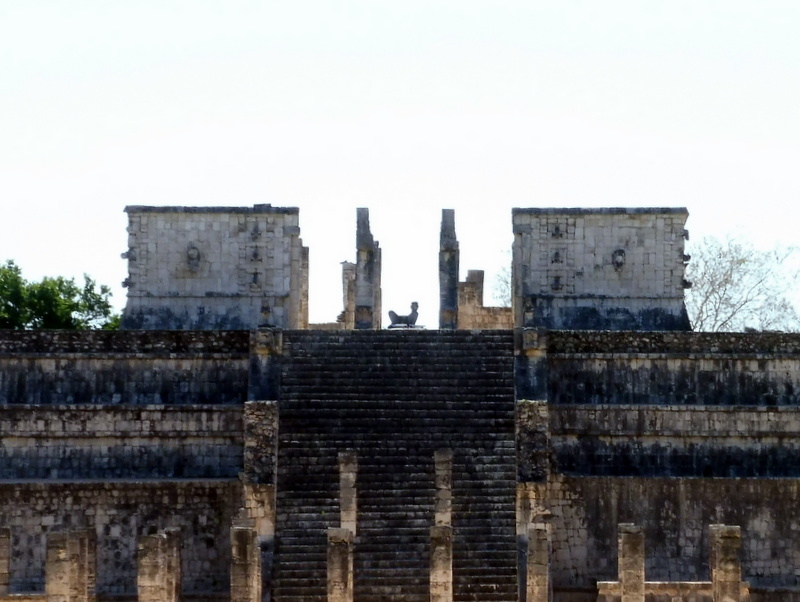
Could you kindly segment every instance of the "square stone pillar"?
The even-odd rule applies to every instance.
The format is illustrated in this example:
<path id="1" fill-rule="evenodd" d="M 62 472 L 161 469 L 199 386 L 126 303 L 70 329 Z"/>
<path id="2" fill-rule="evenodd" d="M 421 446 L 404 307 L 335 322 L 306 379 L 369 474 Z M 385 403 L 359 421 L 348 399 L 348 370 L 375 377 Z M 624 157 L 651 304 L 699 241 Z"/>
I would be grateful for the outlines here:
<path id="1" fill-rule="evenodd" d="M 710 562 L 713 597 L 713 602 L 743 602 L 741 595 L 741 569 L 739 556 L 741 541 L 740 526 L 716 525 L 710 525 Z"/>
<path id="2" fill-rule="evenodd" d="M 453 454 L 451 449 L 441 449 L 436 451 L 434 455 L 435 469 L 435 511 L 434 524 L 438 526 L 451 526 L 452 502 L 452 466 Z"/>
<path id="3" fill-rule="evenodd" d="M 0 596 L 5 596 L 9 594 L 10 580 L 11 535 L 9 527 L 0 528 Z"/>
<path id="4" fill-rule="evenodd" d="M 642 527 L 632 524 L 623 523 L 618 525 L 618 574 L 621 590 L 621 602 L 645 602 L 645 556 L 644 535 Z"/>
<path id="5" fill-rule="evenodd" d="M 45 577 L 45 595 L 47 602 L 89 602 L 89 570 L 88 566 L 89 554 L 88 538 L 85 533 L 60 533 L 55 532 L 48 534 L 47 541 Z"/>
<path id="6" fill-rule="evenodd" d="M 262 589 L 261 564 L 261 551 L 255 529 L 235 526 L 231 530 L 230 538 L 231 542 L 231 602 L 261 602 Z"/>
<path id="7" fill-rule="evenodd" d="M 68 538 L 66 533 L 51 532 L 47 535 L 46 550 L 45 585 L 46 602 L 70 602 L 71 571 L 68 544 Z"/>
<path id="8" fill-rule="evenodd" d="M 354 581 L 353 570 L 353 544 L 354 538 L 353 534 L 349 529 L 331 528 L 327 531 L 328 540 L 327 553 L 327 602 L 353 602 L 353 585 Z"/>
<path id="9" fill-rule="evenodd" d="M 550 578 L 550 564 L 551 548 L 550 525 L 545 523 L 535 523 L 528 528 L 527 573 L 526 602 L 552 602 L 552 588 Z"/>
<path id="10" fill-rule="evenodd" d="M 453 551 L 452 547 L 453 531 L 451 526 L 435 526 L 430 529 L 431 546 L 430 551 L 430 560 L 431 564 L 430 573 L 430 602 L 453 602 L 453 576 L 452 571 Z"/>
<path id="11" fill-rule="evenodd" d="M 243 489 L 245 506 L 244 511 L 251 523 L 241 524 L 237 523 L 233 526 L 245 526 L 255 529 L 261 554 L 261 589 L 264 599 L 270 599 L 272 584 L 272 569 L 274 550 L 275 522 L 275 485 L 245 483 Z"/>
<path id="12" fill-rule="evenodd" d="M 340 527 L 351 531 L 354 536 L 356 534 L 357 520 L 357 481 L 358 459 L 355 451 L 345 451 L 338 454 L 338 458 L 340 473 Z"/>
<path id="13" fill-rule="evenodd" d="M 180 598 L 181 580 L 180 535 L 178 529 L 140 537 L 137 549 L 138 572 L 137 579 L 138 602 L 177 602 Z"/>
<path id="14" fill-rule="evenodd" d="M 164 530 L 165 540 L 165 550 L 167 581 L 166 582 L 167 595 L 170 602 L 176 602 L 181 599 L 182 585 L 182 580 L 181 533 L 179 528 L 169 528 Z"/>
<path id="15" fill-rule="evenodd" d="M 455 230 L 454 209 L 442 209 L 442 218 L 440 234 L 439 271 L 440 300 L 439 319 L 439 330 L 456 330 L 458 322 L 458 297 L 460 252 Z"/>
<path id="16" fill-rule="evenodd" d="M 357 208 L 357 232 L 356 241 L 357 251 L 355 281 L 355 314 L 354 323 L 355 329 L 381 329 L 381 251 L 370 230 L 369 219 L 369 210 L 365 208 Z"/>

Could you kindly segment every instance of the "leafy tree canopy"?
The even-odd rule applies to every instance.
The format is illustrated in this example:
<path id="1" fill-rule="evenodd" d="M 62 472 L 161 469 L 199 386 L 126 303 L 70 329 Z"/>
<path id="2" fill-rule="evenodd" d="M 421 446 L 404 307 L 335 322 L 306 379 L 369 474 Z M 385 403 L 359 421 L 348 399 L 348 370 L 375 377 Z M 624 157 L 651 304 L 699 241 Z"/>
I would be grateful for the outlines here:
<path id="1" fill-rule="evenodd" d="M 737 237 L 718 238 L 706 237 L 693 247 L 691 260 L 687 267 L 687 279 L 693 284 L 686 294 L 686 306 L 695 331 L 743 331 L 750 330 L 800 332 L 800 319 L 794 304 L 798 293 L 800 250 L 794 247 L 760 250 L 748 241 Z"/>
<path id="2" fill-rule="evenodd" d="M 45 277 L 39 282 L 29 282 L 24 279 L 18 266 L 11 259 L 0 265 L 0 329 L 111 329 L 119 327 L 119 316 L 113 314 L 110 301 L 111 291 L 107 285 L 97 286 L 94 280 L 84 273 L 84 281 L 82 287 L 72 279 L 61 277 Z"/>

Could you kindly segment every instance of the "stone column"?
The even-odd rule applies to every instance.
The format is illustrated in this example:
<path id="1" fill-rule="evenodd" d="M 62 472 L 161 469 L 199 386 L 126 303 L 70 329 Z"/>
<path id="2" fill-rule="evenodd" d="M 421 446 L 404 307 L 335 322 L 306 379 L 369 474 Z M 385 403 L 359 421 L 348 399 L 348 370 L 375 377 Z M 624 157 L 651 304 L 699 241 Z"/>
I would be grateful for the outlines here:
<path id="1" fill-rule="evenodd" d="M 70 602 L 70 595 L 71 573 L 67 533 L 52 532 L 47 535 L 46 550 L 45 585 L 46 602 Z"/>
<path id="2" fill-rule="evenodd" d="M 710 562 L 713 597 L 713 602 L 741 602 L 741 571 L 739 554 L 741 542 L 740 526 L 716 525 L 710 525 Z"/>
<path id="3" fill-rule="evenodd" d="M 0 529 L 0 596 L 5 596 L 9 594 L 10 578 L 11 537 L 10 528 L 4 527 Z"/>
<path id="4" fill-rule="evenodd" d="M 330 528 L 327 532 L 328 539 L 327 554 L 327 602 L 353 602 L 353 533 L 348 529 L 338 528 Z"/>
<path id="5" fill-rule="evenodd" d="M 181 599 L 182 583 L 181 532 L 179 528 L 169 528 L 164 530 L 165 540 L 165 548 L 166 570 L 167 578 L 165 583 L 169 602 L 176 602 Z"/>
<path id="6" fill-rule="evenodd" d="M 256 531 L 254 529 L 234 526 L 230 533 L 232 558 L 231 563 L 231 602 L 260 602 L 262 593 L 261 568 L 261 552 Z"/>
<path id="7" fill-rule="evenodd" d="M 92 602 L 96 599 L 96 541 L 94 531 L 82 530 L 66 534 L 71 567 L 71 600 L 86 600 Z"/>
<path id="8" fill-rule="evenodd" d="M 354 536 L 356 534 L 357 516 L 357 479 L 358 459 L 355 451 L 346 451 L 338 453 L 338 458 L 340 473 L 340 527 L 351 531 Z"/>
<path id="9" fill-rule="evenodd" d="M 644 534 L 641 527 L 633 524 L 624 523 L 618 525 L 618 569 L 621 592 L 621 602 L 645 602 L 645 557 Z"/>
<path id="10" fill-rule="evenodd" d="M 458 321 L 458 298 L 459 276 L 459 263 L 460 257 L 459 246 L 456 236 L 454 220 L 454 209 L 443 209 L 440 236 L 439 271 L 440 304 L 439 315 L 439 329 L 456 330 Z"/>
<path id="11" fill-rule="evenodd" d="M 85 535 L 73 533 L 60 533 L 55 532 L 48 534 L 47 541 L 45 576 L 45 595 L 47 602 L 88 602 L 88 540 Z"/>
<path id="12" fill-rule="evenodd" d="M 181 576 L 180 545 L 179 530 L 169 530 L 156 534 L 139 537 L 137 552 L 138 566 L 137 580 L 138 602 L 177 602 L 180 598 Z"/>
<path id="13" fill-rule="evenodd" d="M 550 558 L 551 552 L 550 525 L 546 523 L 534 523 L 528 529 L 527 574 L 526 602 L 550 602 L 552 598 L 552 589 L 550 579 Z"/>
<path id="14" fill-rule="evenodd" d="M 431 556 L 430 579 L 430 602 L 453 602 L 453 595 L 452 560 L 453 560 L 452 545 L 453 532 L 451 526 L 433 526 L 430 530 L 431 545 L 430 552 Z"/>
<path id="15" fill-rule="evenodd" d="M 85 544 L 86 550 L 86 586 L 88 602 L 95 602 L 97 598 L 96 591 L 97 565 L 97 541 L 96 532 L 92 529 L 87 529 L 81 533 L 82 540 Z"/>
<path id="16" fill-rule="evenodd" d="M 369 222 L 369 210 L 365 208 L 357 208 L 357 249 L 355 287 L 355 329 L 381 329 L 381 250 L 371 234 Z"/>
<path id="17" fill-rule="evenodd" d="M 243 488 L 245 505 L 244 510 L 251 524 L 237 524 L 233 526 L 249 526 L 256 530 L 261 557 L 261 586 L 262 596 L 269 600 L 271 589 L 272 566 L 274 549 L 275 521 L 275 485 L 245 483 Z"/>
<path id="18" fill-rule="evenodd" d="M 355 326 L 355 312 L 356 302 L 355 291 L 356 269 L 356 264 L 345 261 L 341 263 L 342 267 L 343 301 L 343 311 L 338 320 L 342 324 L 341 328 L 345 330 L 353 330 Z"/>
<path id="19" fill-rule="evenodd" d="M 434 524 L 437 526 L 451 526 L 452 500 L 452 464 L 453 454 L 451 449 L 436 450 L 434 455 L 435 467 L 435 511 Z"/>

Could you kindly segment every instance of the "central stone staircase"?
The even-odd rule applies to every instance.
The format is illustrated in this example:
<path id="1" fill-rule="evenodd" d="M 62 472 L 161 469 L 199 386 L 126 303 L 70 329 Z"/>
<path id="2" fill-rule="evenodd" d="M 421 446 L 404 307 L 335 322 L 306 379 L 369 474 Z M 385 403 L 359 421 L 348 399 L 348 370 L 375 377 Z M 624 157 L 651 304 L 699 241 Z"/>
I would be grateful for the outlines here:
<path id="1" fill-rule="evenodd" d="M 273 598 L 279 602 L 323 602 L 326 598 L 326 529 L 340 526 L 338 452 L 354 451 L 358 456 L 357 489 L 357 530 L 354 547 L 354 597 L 357 602 L 399 601 L 429 602 L 430 527 L 434 525 L 434 451 L 441 449 L 453 450 L 452 477 L 453 577 L 454 601 L 511 601 L 517 599 L 515 524 L 515 466 L 513 344 L 511 331 L 401 331 L 285 331 L 282 340 L 276 539 L 274 563 Z"/>

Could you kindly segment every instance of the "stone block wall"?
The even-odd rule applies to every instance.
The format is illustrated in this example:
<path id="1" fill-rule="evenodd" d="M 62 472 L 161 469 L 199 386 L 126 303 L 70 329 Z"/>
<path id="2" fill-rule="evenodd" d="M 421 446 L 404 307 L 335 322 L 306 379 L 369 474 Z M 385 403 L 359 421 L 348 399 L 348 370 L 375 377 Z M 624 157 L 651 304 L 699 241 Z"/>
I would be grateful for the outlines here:
<path id="1" fill-rule="evenodd" d="M 0 482 L 0 520 L 11 531 L 10 592 L 44 591 L 45 559 L 48 535 L 56 532 L 89 529 L 97 535 L 97 591 L 100 598 L 115 595 L 135 596 L 137 575 L 136 549 L 139 536 L 154 534 L 163 529 L 174 528 L 179 529 L 182 546 L 182 570 L 183 590 L 186 595 L 225 596 L 229 592 L 230 552 L 229 533 L 232 518 L 241 501 L 242 493 L 238 480 L 209 480 L 200 481 L 175 481 L 122 480 L 55 482 Z"/>
<path id="2" fill-rule="evenodd" d="M 771 477 L 800 477 L 800 407 L 766 408 L 762 407 L 670 406 L 597 406 L 571 405 L 549 407 L 549 438 L 556 471 L 563 474 L 578 475 L 766 478 Z"/>
<path id="3" fill-rule="evenodd" d="M 735 405 L 772 406 L 800 405 L 800 339 L 797 335 L 773 333 L 663 333 L 550 331 L 538 333 L 529 329 L 521 340 L 522 349 L 518 366 L 518 395 L 523 398 L 538 399 L 546 398 L 552 405 L 575 404 Z"/>
<path id="4" fill-rule="evenodd" d="M 771 591 L 771 600 L 790 600 L 800 592 L 800 576 L 796 573 L 800 562 L 799 512 L 800 482 L 796 479 L 738 479 L 574 477 L 556 475 L 547 482 L 527 485 L 535 506 L 552 513 L 552 577 L 556 590 L 594 590 L 594 581 L 614 581 L 617 577 L 617 524 L 630 522 L 643 526 L 646 550 L 645 571 L 647 581 L 710 581 L 708 525 L 720 522 L 741 526 L 742 579 L 749 582 L 753 595 Z"/>
<path id="5" fill-rule="evenodd" d="M 515 325 L 559 329 L 668 330 L 691 330 L 683 302 L 685 256 L 683 243 L 686 236 L 684 226 L 689 213 L 684 208 L 622 209 L 550 209 L 513 209 L 512 217 L 515 239 L 513 249 L 513 280 Z"/>
<path id="6" fill-rule="evenodd" d="M 122 256 L 128 260 L 128 295 L 122 323 L 124 329 L 248 329 L 263 325 L 291 328 L 307 328 L 308 252 L 300 238 L 298 209 L 256 205 L 252 207 L 164 207 L 130 206 L 125 209 L 128 214 L 128 249 Z"/>
<path id="7" fill-rule="evenodd" d="M 458 283 L 458 304 L 457 329 L 513 329 L 513 315 L 510 307 L 490 307 L 484 306 L 484 272 L 480 270 L 468 270 L 466 281 Z"/>
<path id="8" fill-rule="evenodd" d="M 800 381 L 800 336 L 783 334 L 726 334 L 662 332 L 525 331 L 518 336 L 517 387 L 518 466 L 520 535 L 526 524 L 548 516 L 552 529 L 552 578 L 557 600 L 576 602 L 596 597 L 595 582 L 616 579 L 616 524 L 641 524 L 645 537 L 647 582 L 655 589 L 644 598 L 648 602 L 666 599 L 711 599 L 709 586 L 701 594 L 676 582 L 710 582 L 708 524 L 741 525 L 742 579 L 750 583 L 751 600 L 794 601 L 800 596 L 800 552 L 795 500 L 800 493 L 800 464 L 795 459 L 800 449 L 800 407 L 794 392 Z"/>
<path id="9" fill-rule="evenodd" d="M 71 405 L 36 406 L 0 405 L 0 480 L 55 480 L 130 478 L 236 478 L 243 467 L 242 424 L 241 406 L 127 406 Z"/>
<path id="10" fill-rule="evenodd" d="M 0 331 L 0 404 L 227 404 L 244 402 L 247 392 L 249 332 L 226 332 L 36 331 L 28 332 Z"/>

